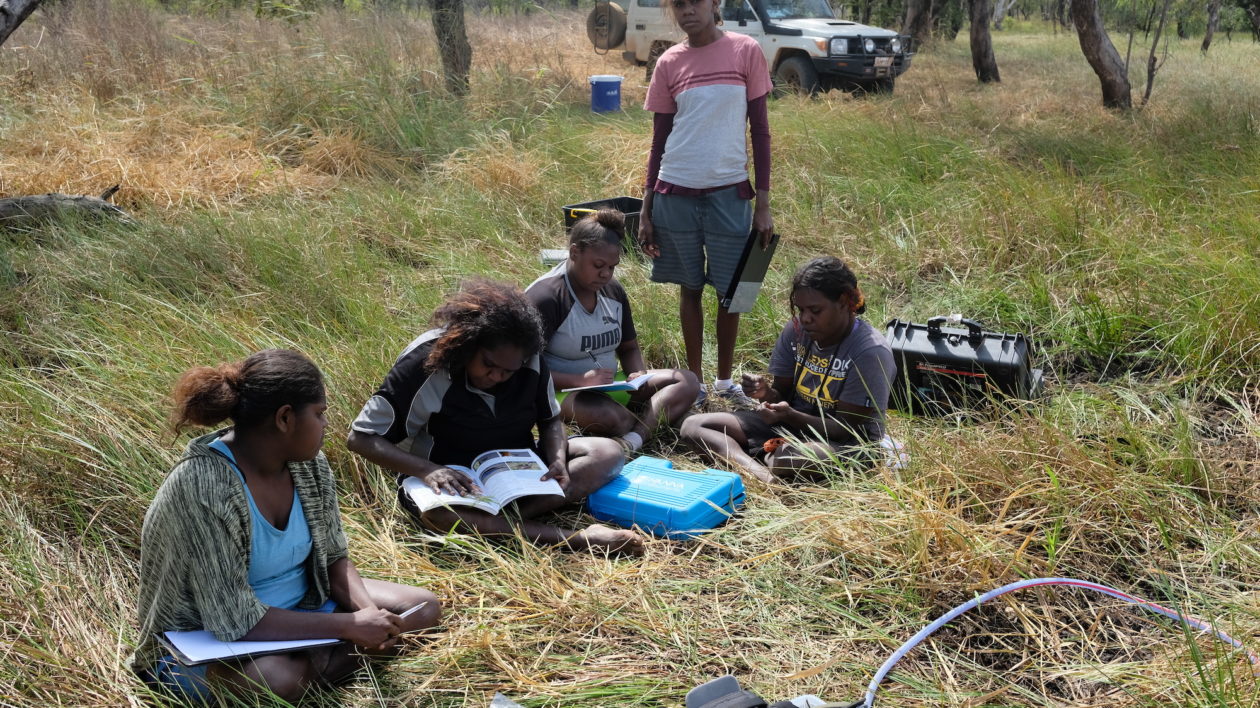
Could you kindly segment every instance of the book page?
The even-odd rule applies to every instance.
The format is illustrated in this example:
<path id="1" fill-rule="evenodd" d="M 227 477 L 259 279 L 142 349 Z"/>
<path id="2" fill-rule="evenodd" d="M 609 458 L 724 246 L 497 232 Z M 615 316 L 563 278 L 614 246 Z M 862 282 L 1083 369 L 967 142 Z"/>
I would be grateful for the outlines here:
<path id="1" fill-rule="evenodd" d="M 402 484 L 403 489 L 415 504 L 421 513 L 437 508 L 451 506 L 468 506 L 480 509 L 492 514 L 497 514 L 502 506 L 482 484 L 483 495 L 477 496 L 461 496 L 439 493 L 417 478 L 409 476 Z M 471 469 L 458 466 L 447 466 L 452 470 L 463 475 L 471 482 L 475 479 Z"/>
<path id="2" fill-rule="evenodd" d="M 563 496 L 563 491 L 556 480 L 541 481 L 541 477 L 546 474 L 548 467 L 531 449 L 497 450 L 484 453 L 475 459 L 473 465 L 477 473 L 477 482 L 487 495 L 495 499 L 501 507 L 523 496 L 547 494 Z"/>

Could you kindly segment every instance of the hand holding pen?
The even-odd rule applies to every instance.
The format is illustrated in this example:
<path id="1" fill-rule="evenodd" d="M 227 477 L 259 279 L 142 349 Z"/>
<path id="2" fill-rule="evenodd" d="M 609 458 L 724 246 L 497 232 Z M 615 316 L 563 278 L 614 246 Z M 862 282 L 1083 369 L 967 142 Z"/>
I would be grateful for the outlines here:
<path id="1" fill-rule="evenodd" d="M 615 370 L 600 368 L 598 359 L 591 349 L 585 350 L 585 352 L 591 359 L 595 366 L 595 368 L 588 371 L 583 375 L 584 385 L 601 385 L 613 383 L 615 375 Z"/>

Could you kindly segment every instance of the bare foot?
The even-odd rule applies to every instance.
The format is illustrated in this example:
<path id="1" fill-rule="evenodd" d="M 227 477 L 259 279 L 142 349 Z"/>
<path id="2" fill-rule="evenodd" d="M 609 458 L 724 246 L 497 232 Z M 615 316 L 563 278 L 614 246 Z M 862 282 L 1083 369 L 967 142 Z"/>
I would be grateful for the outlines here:
<path id="1" fill-rule="evenodd" d="M 633 555 L 640 555 L 644 554 L 645 541 L 643 537 L 631 530 L 617 529 L 601 524 L 593 524 L 582 531 L 569 543 L 574 549 L 601 550 L 625 553 Z"/>

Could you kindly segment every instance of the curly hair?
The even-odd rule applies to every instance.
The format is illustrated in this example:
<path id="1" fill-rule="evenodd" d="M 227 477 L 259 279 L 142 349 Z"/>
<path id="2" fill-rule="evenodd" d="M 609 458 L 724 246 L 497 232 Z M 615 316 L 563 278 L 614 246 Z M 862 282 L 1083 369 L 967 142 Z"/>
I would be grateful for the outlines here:
<path id="1" fill-rule="evenodd" d="M 321 371 L 308 357 L 295 351 L 283 349 L 268 349 L 256 353 L 242 361 L 222 364 L 216 367 L 195 367 L 181 375 L 171 396 L 174 406 L 170 422 L 176 434 L 189 424 L 211 426 L 230 418 L 238 428 L 251 428 L 269 418 L 282 406 L 289 405 L 298 408 L 325 400 L 325 388 Z"/>
<path id="2" fill-rule="evenodd" d="M 537 354 L 543 347 L 542 322 L 536 309 L 520 290 L 511 285 L 486 279 L 473 279 L 465 282 L 461 288 L 433 313 L 433 324 L 445 329 L 435 342 L 425 364 L 429 371 L 445 368 L 452 370 L 462 368 L 478 349 L 492 349 L 507 345 L 519 347 L 527 357 Z"/>
<path id="3" fill-rule="evenodd" d="M 861 314 L 865 312 L 865 299 L 858 285 L 856 275 L 844 262 L 834 256 L 825 256 L 810 260 L 801 266 L 794 275 L 791 288 L 793 295 L 798 289 L 807 288 L 817 291 L 833 302 L 839 300 L 844 294 L 851 294 L 855 304 L 854 312 Z"/>
<path id="4" fill-rule="evenodd" d="M 569 244 L 583 250 L 594 245 L 603 244 L 621 246 L 625 230 L 625 214 L 619 210 L 605 208 L 585 216 L 576 222 L 571 228 L 569 236 Z"/>

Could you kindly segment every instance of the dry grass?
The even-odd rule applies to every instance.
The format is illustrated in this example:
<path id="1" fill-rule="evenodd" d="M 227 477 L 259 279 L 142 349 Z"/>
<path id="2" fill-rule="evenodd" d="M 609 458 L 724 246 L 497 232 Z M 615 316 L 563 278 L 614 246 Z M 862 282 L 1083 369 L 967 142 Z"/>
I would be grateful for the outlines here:
<path id="1" fill-rule="evenodd" d="M 383 63 L 406 68 L 417 90 L 433 91 L 439 82 L 430 26 L 425 19 L 328 13 L 304 25 L 237 15 L 227 19 L 164 15 L 122 3 L 98 2 L 73 15 L 62 7 L 22 28 L 0 52 L 6 70 L 0 76 L 0 90 L 22 110 L 13 124 L 0 123 L 5 148 L 0 154 L 0 196 L 46 192 L 95 193 L 116 182 L 125 186 L 118 198 L 126 205 L 160 208 L 230 206 L 243 200 L 282 193 L 318 199 L 337 184 L 328 177 L 399 176 L 407 156 L 385 152 L 349 127 L 295 135 L 282 126 L 243 125 L 218 95 L 247 96 L 286 68 L 296 71 L 324 70 L 332 78 Z M 479 97 L 468 105 L 469 118 L 482 120 L 508 112 L 537 113 L 537 102 L 581 96 L 589 73 L 607 73 L 624 66 L 610 56 L 596 59 L 571 39 L 583 30 L 579 16 L 566 12 L 551 22 L 520 23 L 517 18 L 470 17 L 470 33 L 477 42 L 474 93 Z M 527 163 L 503 167 L 518 172 L 517 181 L 540 169 Z M 514 92 L 478 91 L 479 84 L 499 86 L 514 83 Z M 627 87 L 627 101 L 642 100 L 641 92 Z M 519 96 L 529 97 L 522 106 L 511 103 Z"/>
<path id="2" fill-rule="evenodd" d="M 1062 367 L 1043 406 L 961 422 L 898 418 L 892 423 L 916 458 L 910 470 L 836 474 L 818 486 L 751 487 L 748 509 L 734 522 L 694 543 L 652 542 L 643 560 L 574 556 L 520 544 L 426 537 L 401 518 L 388 480 L 329 439 L 355 558 L 367 574 L 430 586 L 448 605 L 444 631 L 397 662 L 326 698 L 325 705 L 482 705 L 498 690 L 537 706 L 675 706 L 695 683 L 729 671 L 767 697 L 813 692 L 833 700 L 856 698 L 886 653 L 936 615 L 984 590 L 1019 577 L 1059 574 L 1093 578 L 1209 618 L 1253 647 L 1260 635 L 1256 535 L 1260 508 L 1257 375 L 1256 174 L 1244 161 L 1260 154 L 1260 82 L 1253 49 L 1219 44 L 1209 63 L 1219 92 L 1199 90 L 1206 67 L 1187 43 L 1161 73 L 1152 107 L 1127 117 L 1100 110 L 1093 81 L 1071 37 L 1013 32 L 996 37 L 1005 84 L 976 87 L 961 43 L 920 55 L 892 98 L 859 101 L 845 95 L 775 102 L 775 220 L 790 240 L 742 334 L 740 357 L 756 367 L 785 316 L 786 271 L 806 254 L 832 251 L 856 262 L 874 307 L 869 319 L 963 310 L 1043 336 Z M 140 705 L 139 685 L 122 669 L 133 626 L 138 529 L 145 507 L 180 444 L 160 429 L 162 396 L 179 370 L 273 345 L 299 347 L 328 373 L 334 430 L 344 430 L 369 389 L 447 289 L 470 271 L 526 283 L 537 273 L 536 248 L 558 242 L 558 204 L 637 190 L 648 140 L 641 71 L 588 51 L 578 13 L 469 18 L 477 48 L 472 97 L 460 104 L 443 97 L 427 21 L 412 15 L 323 13 L 297 24 L 239 14 L 193 17 L 103 0 L 55 6 L 0 48 L 0 192 L 90 192 L 121 181 L 123 202 L 144 216 L 137 232 L 73 225 L 0 241 L 13 279 L 0 278 L 0 356 L 0 547 L 0 702 L 22 705 Z M 1042 590 L 1005 600 L 957 622 L 909 657 L 881 695 L 880 705 L 1259 706 L 1257 686 L 1239 655 L 1105 598 Z M 644 266 L 627 261 L 621 269 L 651 361 L 679 360 L 674 294 L 649 284 Z M 622 117 L 588 114 L 586 75 L 624 73 Z M 648 450 L 691 467 L 701 463 L 666 437 Z"/>
<path id="3" fill-rule="evenodd" d="M 333 177 L 361 172 L 365 149 L 360 145 L 347 145 L 334 136 L 312 138 L 302 163 L 291 168 L 259 147 L 259 132 L 214 121 L 219 117 L 204 111 L 149 105 L 112 110 L 103 116 L 91 96 L 72 103 L 36 113 L 18 139 L 5 141 L 9 147 L 0 158 L 0 192 L 7 196 L 51 192 L 94 194 L 113 184 L 125 185 L 116 200 L 126 206 L 146 206 L 165 210 L 201 206 L 226 206 L 244 199 L 279 193 L 315 198 L 336 186 Z"/>

